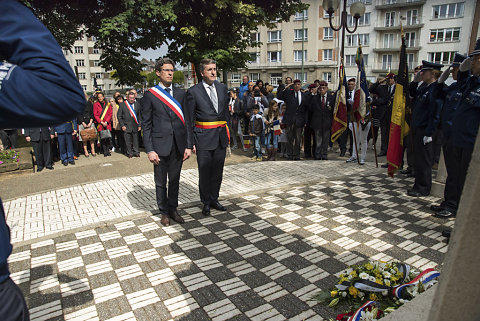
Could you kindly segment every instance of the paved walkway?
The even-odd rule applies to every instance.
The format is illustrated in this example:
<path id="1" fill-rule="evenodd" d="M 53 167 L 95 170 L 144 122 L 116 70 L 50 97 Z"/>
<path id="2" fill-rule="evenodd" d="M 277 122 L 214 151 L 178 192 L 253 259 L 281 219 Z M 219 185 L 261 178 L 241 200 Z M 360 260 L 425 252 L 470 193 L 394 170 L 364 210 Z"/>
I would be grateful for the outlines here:
<path id="1" fill-rule="evenodd" d="M 413 180 L 402 177 L 391 179 L 377 169 L 338 162 L 311 162 L 244 163 L 226 168 L 222 202 L 228 208 L 227 212 L 214 211 L 212 217 L 202 217 L 196 189 L 196 171 L 183 171 L 180 214 L 188 221 L 183 225 L 161 226 L 157 216 L 127 217 L 133 212 L 149 211 L 154 208 L 153 179 L 150 174 L 78 186 L 10 201 L 7 206 L 9 224 L 18 223 L 13 228 L 17 242 L 30 239 L 16 244 L 9 261 L 13 278 L 25 294 L 30 308 L 32 320 L 296 320 L 320 320 L 335 316 L 332 310 L 309 299 L 320 289 L 327 289 L 334 284 L 336 275 L 348 266 L 369 258 L 385 260 L 397 259 L 422 269 L 440 264 L 447 249 L 440 232 L 443 224 L 451 226 L 453 221 L 442 221 L 433 217 L 427 208 L 436 198 L 410 198 L 404 193 Z M 30 240 L 37 236 L 96 222 L 123 215 L 123 220 L 39 240 Z M 38 218 L 37 225 L 22 229 L 20 223 Z M 268 190 L 256 191 L 259 186 Z"/>
<path id="2" fill-rule="evenodd" d="M 30 240 L 41 237 L 67 231 L 73 229 L 146 212 L 151 212 L 157 210 L 153 173 L 105 180 L 92 183 L 82 184 L 9 200 L 4 203 L 8 223 L 11 229 L 13 243 Z M 300 161 L 294 162 L 279 161 L 275 162 L 247 163 L 227 166 L 225 168 L 221 192 L 222 197 L 299 183 L 316 182 L 323 179 L 341 176 L 352 176 L 383 173 L 386 169 L 376 169 L 373 163 L 368 163 L 362 167 L 356 164 L 347 164 L 343 161 Z M 199 201 L 198 188 L 198 169 L 185 169 L 181 173 L 179 203 L 186 204 Z"/>

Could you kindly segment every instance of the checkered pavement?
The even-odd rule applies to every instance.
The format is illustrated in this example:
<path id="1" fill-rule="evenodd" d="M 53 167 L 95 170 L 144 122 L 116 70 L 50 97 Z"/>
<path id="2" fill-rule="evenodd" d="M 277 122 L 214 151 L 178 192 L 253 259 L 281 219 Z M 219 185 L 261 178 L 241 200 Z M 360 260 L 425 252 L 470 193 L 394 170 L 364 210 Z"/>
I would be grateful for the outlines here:
<path id="1" fill-rule="evenodd" d="M 184 206 L 179 211 L 186 220 L 185 224 L 162 227 L 157 216 L 146 216 L 16 247 L 9 261 L 13 279 L 25 294 L 33 320 L 320 320 L 334 316 L 332 310 L 309 299 L 316 291 L 332 287 L 340 270 L 369 258 L 384 260 L 397 259 L 421 269 L 436 266 L 442 262 L 447 246 L 441 236 L 442 224 L 449 226 L 454 222 L 437 220 L 427 210 L 434 197 L 412 199 L 404 194 L 413 181 L 400 177 L 393 180 L 383 175 L 320 182 L 230 198 L 220 201 L 228 208 L 227 212 L 212 211 L 212 217 L 202 217 L 200 204 Z"/>

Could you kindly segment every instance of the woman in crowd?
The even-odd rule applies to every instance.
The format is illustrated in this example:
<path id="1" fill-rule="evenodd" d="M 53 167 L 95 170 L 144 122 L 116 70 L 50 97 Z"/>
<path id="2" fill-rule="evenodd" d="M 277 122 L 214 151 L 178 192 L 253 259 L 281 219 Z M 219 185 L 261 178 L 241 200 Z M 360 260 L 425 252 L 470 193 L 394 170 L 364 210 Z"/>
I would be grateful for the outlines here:
<path id="1" fill-rule="evenodd" d="M 266 137 L 265 144 L 267 147 L 267 161 L 273 159 L 275 162 L 276 158 L 276 154 L 278 149 L 278 137 L 281 132 L 276 131 L 274 127 L 280 127 L 279 120 L 280 122 L 280 115 L 277 101 L 273 100 L 270 101 L 268 109 L 263 116 L 265 125 L 265 135 Z M 275 120 L 277 122 L 275 125 Z"/>
<path id="2" fill-rule="evenodd" d="M 111 134 L 110 131 L 112 129 L 111 125 L 112 115 L 113 114 L 111 106 L 105 102 L 104 93 L 97 93 L 97 103 L 96 101 L 93 107 L 93 110 L 95 121 L 97 125 L 97 129 L 99 133 L 101 141 L 102 150 L 104 157 L 111 156 L 110 149 L 109 151 Z"/>
<path id="3" fill-rule="evenodd" d="M 126 150 L 125 139 L 120 124 L 119 124 L 117 115 L 119 106 L 124 103 L 124 99 L 122 95 L 118 92 L 117 93 L 119 94 L 114 97 L 117 105 L 117 109 L 115 113 L 115 120 L 117 125 L 116 126 L 114 121 L 114 127 L 116 132 L 115 134 L 117 138 L 117 145 L 120 150 L 121 154 L 126 154 Z"/>
<path id="4" fill-rule="evenodd" d="M 87 149 L 88 142 L 90 145 L 90 151 L 92 156 L 96 157 L 95 148 L 95 140 L 93 139 L 86 141 L 82 139 L 81 134 L 83 130 L 92 129 L 96 132 L 94 124 L 93 105 L 94 101 L 93 97 L 89 98 L 86 95 L 87 101 L 85 109 L 83 113 L 79 114 L 77 118 L 77 122 L 79 127 L 79 139 L 82 143 L 85 157 L 89 157 L 88 148 Z"/>
<path id="5" fill-rule="evenodd" d="M 112 151 L 116 151 L 115 150 L 119 151 L 121 149 L 120 146 L 120 136 L 124 136 L 123 135 L 117 116 L 119 105 L 116 101 L 114 97 L 110 98 L 108 104 L 111 106 L 112 110 L 112 129 L 111 133 L 112 133 L 111 143 Z M 117 97 L 121 97 L 119 96 L 117 95 Z"/>

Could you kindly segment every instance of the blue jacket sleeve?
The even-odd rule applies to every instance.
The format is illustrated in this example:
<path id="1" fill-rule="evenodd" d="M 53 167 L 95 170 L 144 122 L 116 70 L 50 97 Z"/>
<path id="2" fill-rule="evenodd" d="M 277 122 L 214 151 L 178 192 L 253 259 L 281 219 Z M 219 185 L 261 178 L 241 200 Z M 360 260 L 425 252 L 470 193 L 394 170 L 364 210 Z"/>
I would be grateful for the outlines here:
<path id="1" fill-rule="evenodd" d="M 15 0 L 3 0 L 2 5 L 2 13 L 0 17 L 0 57 L 6 61 L 0 63 L 0 128 L 41 127 L 64 122 L 70 120 L 83 110 L 85 103 L 85 97 L 83 91 L 70 66 L 66 60 L 60 47 L 50 32 L 34 15 L 28 8 Z"/>
<path id="2" fill-rule="evenodd" d="M 7 279 L 9 275 L 7 259 L 10 254 L 12 250 L 12 246 L 10 242 L 10 232 L 9 228 L 6 223 L 5 215 L 1 198 L 0 200 L 0 283 Z"/>

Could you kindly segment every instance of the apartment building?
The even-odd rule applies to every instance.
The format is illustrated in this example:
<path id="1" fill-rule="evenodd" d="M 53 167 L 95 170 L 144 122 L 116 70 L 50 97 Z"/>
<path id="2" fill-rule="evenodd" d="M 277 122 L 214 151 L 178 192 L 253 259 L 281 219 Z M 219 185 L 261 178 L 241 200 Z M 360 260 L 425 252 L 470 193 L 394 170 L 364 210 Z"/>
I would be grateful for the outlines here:
<path id="1" fill-rule="evenodd" d="M 64 51 L 65 57 L 73 69 L 77 68 L 79 81 L 82 87 L 85 92 L 94 92 L 94 78 L 96 81 L 97 87 L 105 91 L 111 90 L 115 90 L 117 87 L 114 79 L 110 78 L 110 72 L 107 71 L 99 65 L 100 60 L 101 50 L 95 47 L 95 38 L 83 36 L 76 40 L 71 51 Z"/>
<path id="2" fill-rule="evenodd" d="M 455 52 L 467 53 L 471 44 L 476 40 L 479 27 L 474 28 L 474 17 L 479 0 L 347 0 L 347 13 L 352 3 L 362 1 L 366 7 L 365 14 L 359 19 L 357 29 L 353 34 L 347 33 L 345 40 L 345 68 L 347 77 L 356 77 L 357 69 L 355 58 L 357 48 L 361 44 L 364 57 L 367 79 L 374 82 L 378 76 L 383 76 L 389 72 L 397 72 L 399 61 L 399 50 L 401 43 L 401 24 L 403 28 L 407 47 L 407 57 L 410 70 L 421 64 L 422 59 L 447 64 L 451 62 Z M 258 48 L 251 48 L 250 52 L 252 59 L 246 68 L 230 74 L 227 82 L 230 87 L 239 86 L 242 75 L 248 75 L 251 80 L 261 79 L 275 85 L 277 80 L 289 76 L 309 83 L 316 79 L 323 79 L 337 85 L 341 35 L 330 28 L 328 14 L 323 10 L 321 0 L 303 1 L 311 6 L 304 13 L 297 13 L 287 22 L 278 23 L 274 29 L 261 28 L 252 36 L 263 44 Z M 304 76 L 301 76 L 302 34 L 304 38 Z M 347 20 L 349 27 L 353 29 L 355 19 L 348 14 Z M 338 27 L 339 21 L 338 12 L 335 12 L 334 25 Z"/>

